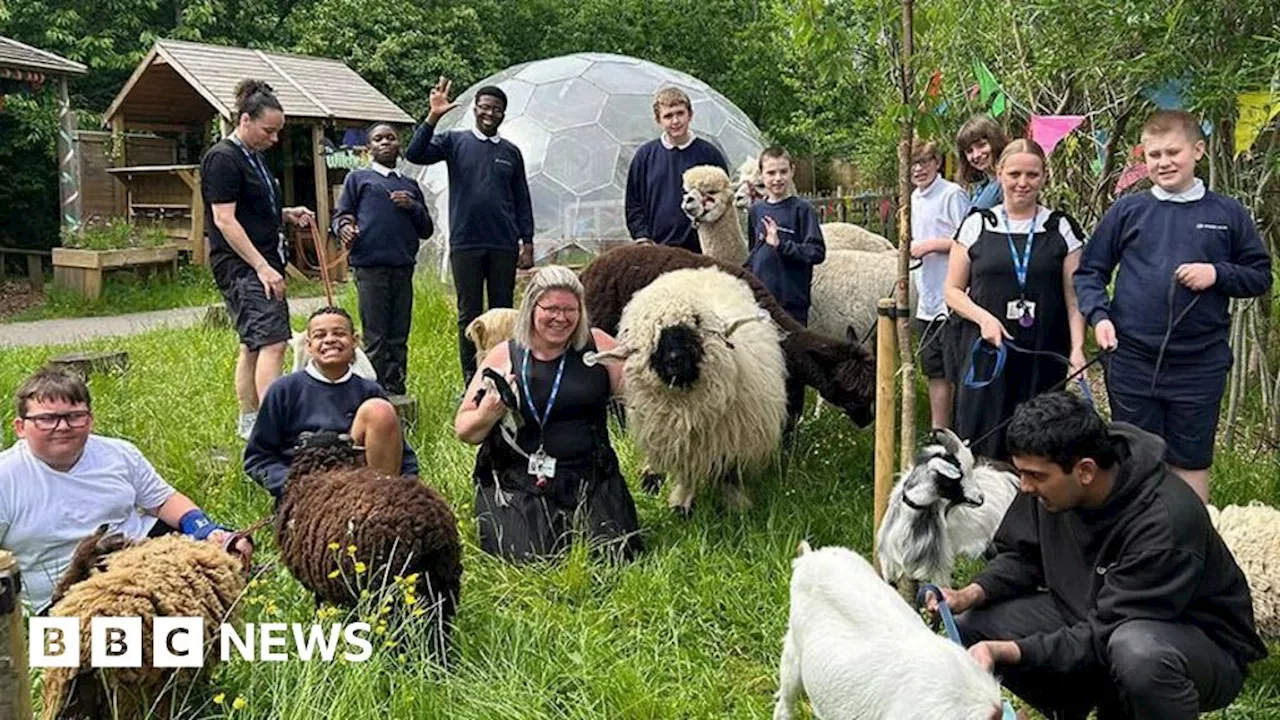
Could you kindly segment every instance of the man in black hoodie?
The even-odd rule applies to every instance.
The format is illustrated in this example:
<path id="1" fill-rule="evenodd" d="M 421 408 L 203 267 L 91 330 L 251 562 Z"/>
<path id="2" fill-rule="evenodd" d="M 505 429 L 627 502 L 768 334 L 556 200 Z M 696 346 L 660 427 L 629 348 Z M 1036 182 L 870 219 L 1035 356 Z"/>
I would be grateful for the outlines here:
<path id="1" fill-rule="evenodd" d="M 1107 426 L 1091 407 L 1068 393 L 1049 393 L 1035 398 L 1018 407 L 1009 425 L 1007 446 L 1020 475 L 1020 494 L 1011 505 L 995 537 L 996 557 L 964 589 L 942 591 L 956 617 L 962 640 L 978 663 L 1002 673 L 1005 686 L 1053 720 L 1083 719 L 1097 707 L 1100 720 L 1123 718 L 1177 720 L 1229 705 L 1241 689 L 1247 663 L 1266 657 L 1267 650 L 1255 631 L 1251 595 L 1244 576 L 1213 526 L 1199 497 L 1165 464 L 1163 440 L 1124 422 Z"/>

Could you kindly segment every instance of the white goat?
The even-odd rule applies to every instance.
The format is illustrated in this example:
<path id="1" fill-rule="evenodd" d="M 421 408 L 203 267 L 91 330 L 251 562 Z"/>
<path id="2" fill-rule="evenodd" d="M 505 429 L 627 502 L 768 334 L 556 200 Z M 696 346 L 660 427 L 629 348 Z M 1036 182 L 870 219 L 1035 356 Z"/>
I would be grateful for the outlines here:
<path id="1" fill-rule="evenodd" d="M 918 451 L 913 463 L 893 489 L 879 533 L 877 549 L 882 576 L 905 594 L 914 595 L 914 583 L 929 582 L 949 588 L 956 555 L 978 558 L 986 551 L 1008 508 L 1018 493 L 1018 477 L 1011 469 L 986 462 L 976 463 L 972 453 L 952 431 L 934 430 L 931 440 Z"/>
<path id="2" fill-rule="evenodd" d="M 952 720 L 1000 720 L 1002 709 L 1000 685 L 957 644 L 930 631 L 921 619 L 875 572 L 871 565 L 857 553 L 842 547 L 828 547 L 814 551 L 803 541 L 792 567 L 789 621 L 780 664 L 780 683 L 773 715 L 774 720 L 791 720 L 793 708 L 801 692 L 807 694 L 816 717 L 824 719 L 899 720 L 906 718 L 932 718 Z"/>

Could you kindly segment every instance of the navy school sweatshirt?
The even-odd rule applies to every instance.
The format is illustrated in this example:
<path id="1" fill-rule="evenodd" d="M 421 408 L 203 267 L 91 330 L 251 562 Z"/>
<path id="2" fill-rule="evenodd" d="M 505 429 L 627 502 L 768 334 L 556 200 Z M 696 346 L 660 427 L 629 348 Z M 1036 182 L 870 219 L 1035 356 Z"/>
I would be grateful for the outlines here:
<path id="1" fill-rule="evenodd" d="M 1155 362 L 1168 327 L 1171 308 L 1175 319 L 1198 294 L 1179 284 L 1174 285 L 1172 309 L 1168 299 L 1175 269 L 1183 263 L 1212 263 L 1217 274 L 1215 285 L 1199 293 L 1199 300 L 1171 332 L 1165 357 L 1193 357 L 1226 343 L 1229 330 L 1228 300 L 1232 297 L 1254 297 L 1268 292 L 1272 284 L 1271 261 L 1248 211 L 1235 200 L 1207 190 L 1202 198 L 1189 202 L 1160 201 L 1149 191 L 1120 198 L 1105 215 L 1084 250 L 1073 280 L 1082 314 L 1092 326 L 1109 317 L 1116 327 L 1120 347 Z M 1109 298 L 1106 287 L 1118 265 L 1113 298 Z"/>
<path id="2" fill-rule="evenodd" d="M 320 380 L 303 371 L 286 374 L 271 384 L 266 394 L 244 453 L 244 471 L 279 500 L 283 492 L 290 461 L 285 452 L 293 448 L 301 432 L 325 430 L 339 432 L 348 432 L 361 403 L 370 398 L 387 396 L 378 384 L 353 374 L 344 381 L 335 384 Z M 417 475 L 419 471 L 416 455 L 406 441 L 404 445 L 401 472 L 407 475 Z"/>
<path id="3" fill-rule="evenodd" d="M 419 126 L 404 155 L 407 161 L 422 165 L 446 161 L 449 186 L 449 242 L 452 249 L 483 249 L 517 252 L 520 242 L 531 242 L 534 234 L 534 221 L 522 154 L 515 144 L 503 138 L 496 140 L 480 139 L 471 130 L 453 131 L 435 134 L 433 126 L 424 122 Z"/>
<path id="4" fill-rule="evenodd" d="M 425 200 L 418 183 L 396 172 L 393 176 L 385 176 L 373 169 L 358 169 L 348 173 L 336 207 L 333 229 L 336 235 L 344 217 L 354 219 L 359 232 L 349 254 L 349 264 L 354 267 L 383 266 L 412 266 L 415 262 L 420 239 L 429 238 L 434 230 L 431 219 L 425 208 Z M 391 200 L 390 193 L 398 190 L 408 191 L 414 196 L 415 205 L 410 209 L 402 209 Z"/>
<path id="5" fill-rule="evenodd" d="M 631 237 L 635 239 L 647 238 L 658 244 L 683 247 L 694 252 L 701 252 L 696 231 L 680 207 L 684 193 L 682 177 L 685 171 L 698 165 L 715 165 L 729 172 L 727 163 L 722 153 L 708 141 L 696 137 L 685 149 L 665 148 L 660 138 L 649 141 L 637 149 L 629 168 L 625 197 L 626 224 Z"/>
<path id="6" fill-rule="evenodd" d="M 810 292 L 814 265 L 823 263 L 826 253 L 824 241 L 816 214 L 807 201 L 792 196 L 775 203 L 764 200 L 752 204 L 748 214 L 748 234 L 749 254 L 745 266 L 764 283 L 786 311 L 799 322 L 806 324 L 811 301 Z M 767 215 L 777 223 L 779 243 L 776 249 L 764 241 L 766 233 L 764 219 Z"/>

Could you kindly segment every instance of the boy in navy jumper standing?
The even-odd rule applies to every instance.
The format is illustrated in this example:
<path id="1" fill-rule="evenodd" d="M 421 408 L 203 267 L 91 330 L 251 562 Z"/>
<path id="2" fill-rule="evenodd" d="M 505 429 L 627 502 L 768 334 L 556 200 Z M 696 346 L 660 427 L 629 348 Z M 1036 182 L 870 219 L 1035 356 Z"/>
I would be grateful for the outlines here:
<path id="1" fill-rule="evenodd" d="M 729 172 L 727 162 L 721 152 L 708 141 L 695 137 L 690 128 L 693 116 L 691 102 L 686 93 L 674 86 L 658 91 L 653 104 L 654 117 L 664 130 L 662 136 L 646 143 L 637 149 L 629 167 L 625 197 L 626 224 L 632 239 L 685 248 L 696 253 L 701 253 L 696 231 L 681 208 L 684 190 L 682 176 L 691 167 L 702 165 L 715 165 Z"/>
<path id="2" fill-rule="evenodd" d="M 1148 192 L 1123 197 L 1107 212 L 1084 251 L 1074 281 L 1082 313 L 1093 327 L 1100 348 L 1115 349 L 1106 371 L 1114 421 L 1127 422 L 1166 439 L 1166 462 L 1208 503 L 1210 470 L 1221 399 L 1233 357 L 1228 344 L 1229 298 L 1261 296 L 1272 287 L 1271 261 L 1249 213 L 1239 202 L 1207 190 L 1194 173 L 1195 163 L 1203 156 L 1205 145 L 1198 121 L 1185 111 L 1162 110 L 1153 114 L 1143 126 L 1142 139 L 1148 173 L 1155 186 Z M 1112 299 L 1105 289 L 1117 265 L 1119 269 Z"/>
<path id="3" fill-rule="evenodd" d="M 383 388 L 390 394 L 404 395 L 407 370 L 407 344 L 413 304 L 413 272 L 420 239 L 431 237 L 433 227 L 422 192 L 416 181 L 405 177 L 395 169 L 400 153 L 400 141 L 396 128 L 381 122 L 370 127 L 369 138 L 372 168 L 355 170 L 348 174 L 336 208 L 334 228 L 343 243 L 351 248 L 349 258 L 359 292 L 359 310 L 370 361 Z"/>
<path id="4" fill-rule="evenodd" d="M 784 310 L 802 325 L 807 325 L 813 267 L 825 261 L 825 245 L 817 217 L 809 203 L 790 194 L 789 189 L 793 171 L 792 159 L 782 147 L 772 146 L 761 152 L 759 164 L 767 198 L 750 206 L 747 223 L 749 254 L 745 266 L 765 284 Z M 788 418 L 786 432 L 788 440 L 804 405 L 804 384 L 789 376 L 786 383 Z"/>
<path id="5" fill-rule="evenodd" d="M 417 130 L 404 156 L 409 162 L 426 165 L 445 160 L 449 179 L 450 260 L 459 306 L 458 341 L 465 388 L 476 371 L 474 345 L 464 336 L 467 324 L 484 312 L 486 295 L 489 308 L 513 307 L 516 268 L 532 268 L 534 221 L 522 154 L 514 144 L 498 135 L 508 101 L 503 90 L 493 86 L 480 87 L 475 96 L 475 129 L 434 134 L 434 127 L 441 116 L 458 105 L 448 99 L 451 83 L 442 77 L 430 94 L 428 118 Z"/>
<path id="6" fill-rule="evenodd" d="M 364 447 L 367 465 L 388 474 L 417 475 L 420 470 L 416 456 L 403 437 L 398 415 L 379 385 L 354 374 L 352 367 L 358 338 L 350 315 L 342 308 L 326 307 L 314 311 L 307 322 L 307 348 L 311 358 L 304 370 L 285 375 L 270 386 L 245 450 L 243 466 L 246 473 L 268 491 L 278 503 L 284 490 L 290 463 L 289 453 L 303 432 L 329 431 L 350 434 L 355 445 Z"/>

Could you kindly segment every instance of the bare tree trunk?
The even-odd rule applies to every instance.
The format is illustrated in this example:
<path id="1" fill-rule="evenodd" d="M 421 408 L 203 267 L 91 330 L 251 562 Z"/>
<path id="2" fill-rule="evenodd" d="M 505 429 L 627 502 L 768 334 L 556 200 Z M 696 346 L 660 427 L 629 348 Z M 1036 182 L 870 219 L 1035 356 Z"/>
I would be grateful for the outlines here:
<path id="1" fill-rule="evenodd" d="M 902 388 L 900 466 L 905 467 L 909 464 L 915 443 L 915 384 L 914 357 L 909 321 L 910 312 L 909 293 L 911 253 L 911 195 L 912 187 L 910 177 L 913 118 L 912 99 L 914 84 L 914 75 L 912 67 L 913 39 L 913 0 L 902 0 L 902 56 L 900 60 L 900 88 L 904 107 L 898 156 L 899 164 L 899 257 L 898 282 L 896 286 L 897 328 L 901 367 Z"/>
<path id="2" fill-rule="evenodd" d="M 1224 433 L 1224 442 L 1229 447 L 1234 444 L 1235 434 L 1235 424 L 1239 407 L 1239 398 L 1244 385 L 1243 377 L 1247 370 L 1247 357 L 1245 357 L 1244 313 L 1238 300 L 1234 299 L 1230 302 L 1232 309 L 1229 342 L 1235 359 L 1230 372 L 1228 385 L 1229 389 L 1228 409 Z"/>

